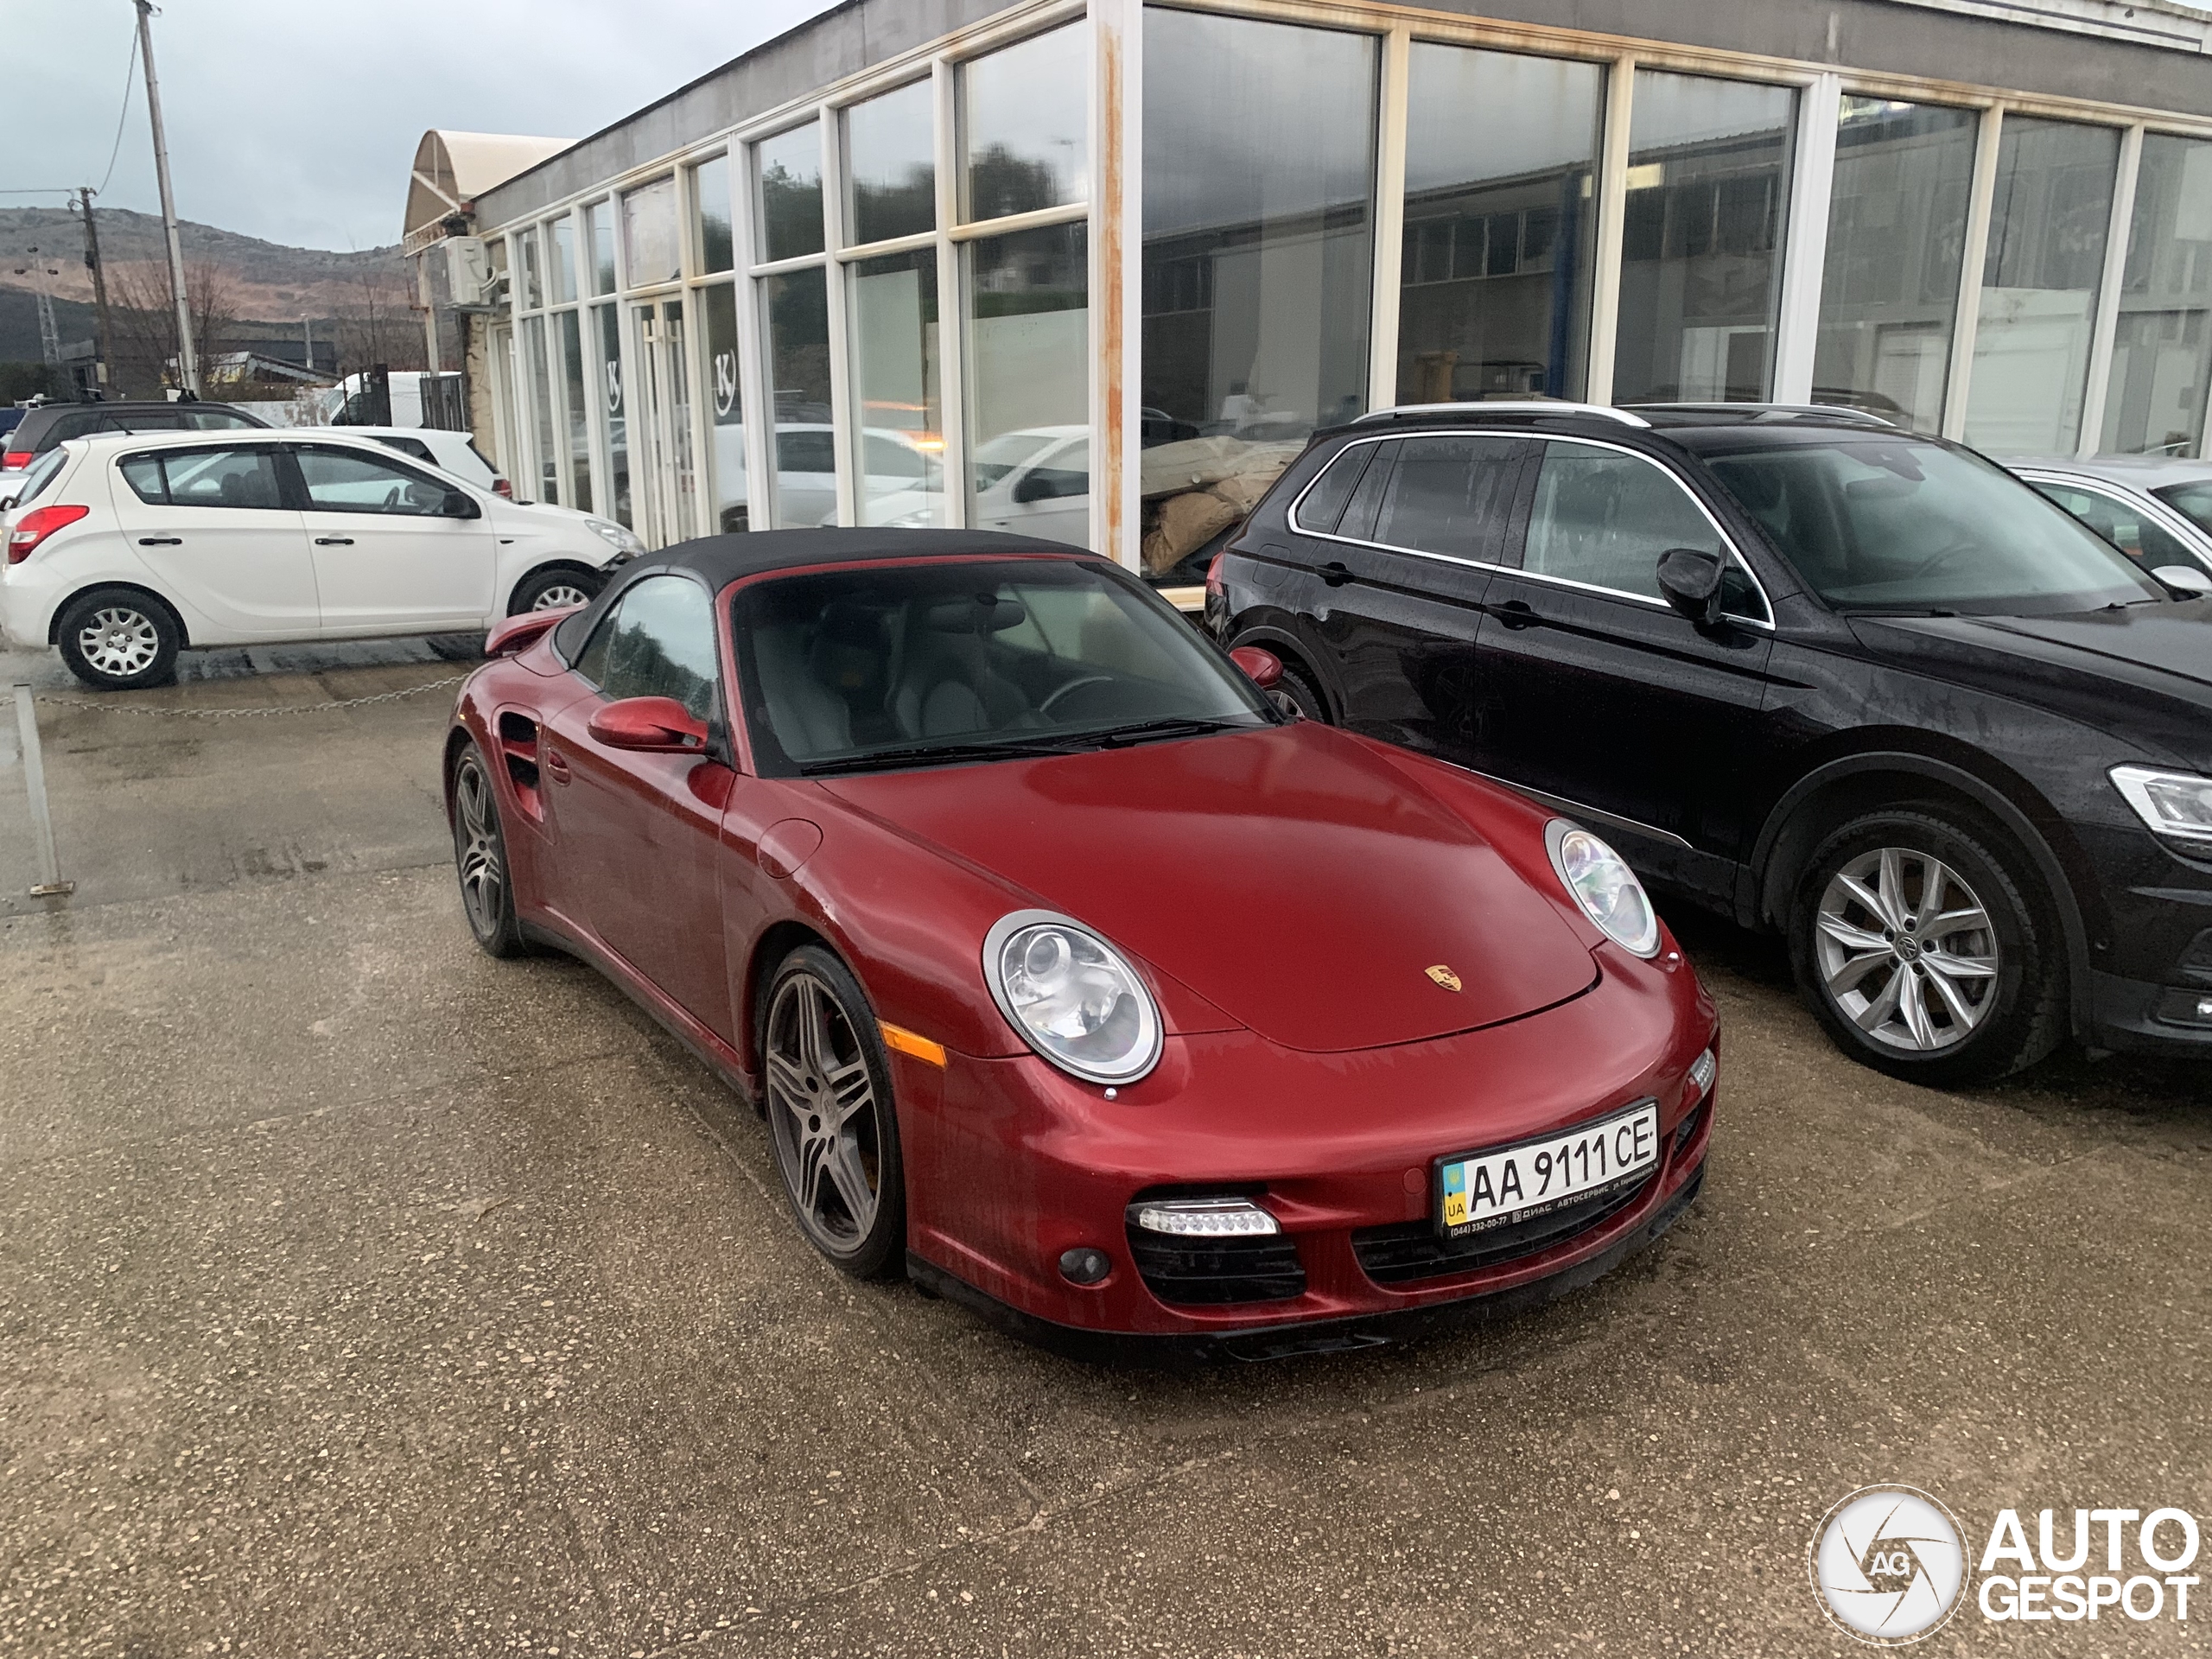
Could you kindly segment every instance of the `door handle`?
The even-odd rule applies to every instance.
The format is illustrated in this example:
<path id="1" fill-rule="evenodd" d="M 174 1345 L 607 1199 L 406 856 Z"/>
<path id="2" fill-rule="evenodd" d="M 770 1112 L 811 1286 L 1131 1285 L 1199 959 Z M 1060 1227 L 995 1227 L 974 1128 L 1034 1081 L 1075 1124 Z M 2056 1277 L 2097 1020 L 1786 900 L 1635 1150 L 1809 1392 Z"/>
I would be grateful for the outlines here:
<path id="1" fill-rule="evenodd" d="M 1506 628 L 1517 630 L 1540 625 L 1542 620 L 1526 601 L 1515 600 L 1505 602 L 1495 609 L 1497 619 Z"/>
<path id="2" fill-rule="evenodd" d="M 548 748 L 544 755 L 546 770 L 556 783 L 566 784 L 570 781 L 572 776 L 569 763 L 559 751 Z"/>
<path id="3" fill-rule="evenodd" d="M 143 537 L 138 539 L 138 544 L 144 546 L 173 545 L 182 545 L 181 537 Z"/>
<path id="4" fill-rule="evenodd" d="M 1319 573 L 1325 582 L 1331 587 L 1339 587 L 1355 580 L 1354 573 L 1340 562 L 1333 561 L 1319 567 Z"/>
<path id="5" fill-rule="evenodd" d="M 316 537 L 314 544 L 320 546 L 343 545 L 353 545 L 353 538 L 343 537 Z"/>

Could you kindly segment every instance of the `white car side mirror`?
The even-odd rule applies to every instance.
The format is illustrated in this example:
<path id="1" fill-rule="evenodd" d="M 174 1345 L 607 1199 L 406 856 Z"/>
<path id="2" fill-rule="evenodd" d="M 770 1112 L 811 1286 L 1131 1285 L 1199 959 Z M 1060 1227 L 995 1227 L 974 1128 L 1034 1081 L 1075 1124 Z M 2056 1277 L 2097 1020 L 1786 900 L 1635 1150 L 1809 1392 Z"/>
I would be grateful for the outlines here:
<path id="1" fill-rule="evenodd" d="M 2187 597 L 2200 596 L 2212 593 L 2212 576 L 2192 566 L 2167 565 L 2158 568 L 2150 572 L 2153 578 L 2177 593 Z"/>

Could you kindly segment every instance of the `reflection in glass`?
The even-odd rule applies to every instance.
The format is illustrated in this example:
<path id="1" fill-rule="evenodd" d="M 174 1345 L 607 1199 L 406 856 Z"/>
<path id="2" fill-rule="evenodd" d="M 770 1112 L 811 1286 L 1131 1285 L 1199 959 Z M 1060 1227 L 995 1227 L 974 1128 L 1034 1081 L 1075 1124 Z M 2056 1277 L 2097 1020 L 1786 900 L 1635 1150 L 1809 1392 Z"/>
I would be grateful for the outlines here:
<path id="1" fill-rule="evenodd" d="M 692 169 L 693 198 L 696 211 L 695 228 L 700 270 L 709 273 L 729 270 L 733 264 L 733 238 L 728 156 L 718 156 Z"/>
<path id="2" fill-rule="evenodd" d="M 919 526 L 943 523 L 941 367 L 935 249 L 927 249 L 856 263 L 850 269 L 851 374 L 859 407 L 857 508 L 860 524 Z"/>
<path id="3" fill-rule="evenodd" d="M 982 219 L 1081 201 L 1086 194 L 1088 55 L 1084 29 L 1069 25 L 962 66 L 963 213 L 967 220 Z"/>
<path id="4" fill-rule="evenodd" d="M 538 230 L 533 227 L 522 232 L 516 240 L 520 251 L 523 283 L 522 307 L 526 309 L 536 309 L 544 304 Z"/>
<path id="5" fill-rule="evenodd" d="M 573 216 L 564 215 L 548 225 L 548 285 L 551 304 L 569 303 L 577 298 L 575 258 L 575 237 Z"/>
<path id="6" fill-rule="evenodd" d="M 625 527 L 634 527 L 631 488 L 626 410 L 617 307 L 610 303 L 592 307 L 600 379 L 599 395 L 607 424 L 610 498 L 607 505 L 613 517 Z"/>
<path id="7" fill-rule="evenodd" d="M 1847 95 L 1839 126 L 1814 378 L 1814 400 L 1864 409 L 1919 432 L 1938 431 L 1948 373 L 1980 117 L 1975 111 Z"/>
<path id="8" fill-rule="evenodd" d="M 669 450 L 669 473 L 673 492 L 671 523 L 662 527 L 664 542 L 676 542 L 697 533 L 697 474 L 692 427 L 691 378 L 682 301 L 671 299 L 661 302 L 658 329 L 661 370 L 666 382 L 666 407 L 660 414 Z"/>
<path id="9" fill-rule="evenodd" d="M 2070 453 L 2077 447 L 2096 298 L 2105 253 L 2120 138 L 2118 130 L 2008 116 L 2003 124 L 1981 289 L 1964 438 L 1969 445 L 1993 454 Z"/>
<path id="10" fill-rule="evenodd" d="M 2100 448 L 2108 453 L 2195 454 L 2202 435 L 2209 372 L 2212 367 L 2212 142 L 2146 133 L 2143 143 Z"/>
<path id="11" fill-rule="evenodd" d="M 836 505 L 825 273 L 817 266 L 765 278 L 760 283 L 767 323 L 766 354 L 772 396 L 777 475 L 771 509 L 773 524 L 780 528 L 808 527 L 835 520 Z"/>
<path id="12" fill-rule="evenodd" d="M 701 393 L 709 398 L 709 486 L 714 493 L 715 529 L 725 532 L 748 529 L 747 478 L 739 372 L 739 351 L 735 295 L 732 284 L 724 283 L 701 289 L 699 298 L 703 331 L 706 369 Z"/>
<path id="13" fill-rule="evenodd" d="M 586 231 L 592 275 L 592 292 L 596 295 L 613 294 L 617 286 L 616 257 L 613 213 L 610 205 L 601 202 L 584 209 Z"/>
<path id="14" fill-rule="evenodd" d="M 492 298 L 494 305 L 504 309 L 511 303 L 510 255 L 507 241 L 504 238 L 493 238 L 486 243 L 487 257 L 493 276 L 493 289 Z"/>
<path id="15" fill-rule="evenodd" d="M 1411 50 L 1396 400 L 1402 404 L 1540 395 L 1579 398 L 1583 390 L 1595 211 L 1592 179 L 1599 152 L 1605 71 L 1599 66 L 1419 42 Z"/>
<path id="16" fill-rule="evenodd" d="M 818 124 L 811 122 L 754 144 L 760 194 L 760 262 L 768 263 L 822 252 L 825 245 L 822 197 L 822 140 Z"/>
<path id="17" fill-rule="evenodd" d="M 1634 88 L 1613 401 L 1758 401 L 1766 396 L 1771 372 L 1771 338 L 1777 314 L 1795 94 L 1791 89 L 1640 69 Z"/>
<path id="18" fill-rule="evenodd" d="M 1087 230 L 1076 223 L 974 240 L 963 250 L 969 306 L 965 402 L 971 524 L 1088 547 L 1090 534 Z"/>
<path id="19" fill-rule="evenodd" d="M 535 316 L 524 319 L 522 327 L 533 416 L 537 482 L 535 499 L 558 505 L 562 500 L 559 485 L 559 453 L 556 448 L 553 389 L 548 358 L 544 317 Z"/>
<path id="20" fill-rule="evenodd" d="M 1365 406 L 1378 42 L 1370 36 L 1192 12 L 1152 9 L 1145 16 L 1142 402 L 1162 416 L 1147 424 L 1155 440 L 1223 432 L 1253 440 L 1300 440 L 1317 425 L 1356 416 Z"/>
<path id="21" fill-rule="evenodd" d="M 578 312 L 572 309 L 557 314 L 556 323 L 559 337 L 566 422 L 569 469 L 572 492 L 570 505 L 580 511 L 591 512 L 593 500 L 587 374 Z"/>
<path id="22" fill-rule="evenodd" d="M 848 212 L 852 243 L 861 245 L 930 231 L 935 227 L 935 177 L 932 82 L 922 79 L 851 107 L 844 112 L 849 192 Z"/>
<path id="23" fill-rule="evenodd" d="M 680 275 L 675 181 L 671 176 L 622 194 L 626 285 L 634 288 L 677 280 Z"/>

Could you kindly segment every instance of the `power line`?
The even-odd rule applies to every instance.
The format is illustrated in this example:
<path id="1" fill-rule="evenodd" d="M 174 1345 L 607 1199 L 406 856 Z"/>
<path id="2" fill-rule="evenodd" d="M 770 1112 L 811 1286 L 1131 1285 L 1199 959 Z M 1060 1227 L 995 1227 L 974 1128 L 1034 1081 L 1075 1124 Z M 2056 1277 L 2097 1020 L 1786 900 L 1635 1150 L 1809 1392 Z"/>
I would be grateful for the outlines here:
<path id="1" fill-rule="evenodd" d="M 112 175 L 118 159 L 127 119 L 132 89 L 137 72 L 138 52 L 137 41 L 134 36 L 126 66 L 126 77 L 118 118 L 118 129 L 106 171 L 94 194 L 104 194 Z"/>

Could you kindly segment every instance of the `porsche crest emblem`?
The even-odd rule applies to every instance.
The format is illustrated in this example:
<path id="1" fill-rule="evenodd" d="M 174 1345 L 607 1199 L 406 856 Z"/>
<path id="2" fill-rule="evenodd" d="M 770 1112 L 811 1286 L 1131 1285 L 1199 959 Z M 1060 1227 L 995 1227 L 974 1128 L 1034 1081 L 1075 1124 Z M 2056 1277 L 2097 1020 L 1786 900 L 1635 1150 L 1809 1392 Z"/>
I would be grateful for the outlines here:
<path id="1" fill-rule="evenodd" d="M 1459 977 L 1447 964 L 1438 964 L 1427 968 L 1424 970 L 1427 976 L 1439 986 L 1450 992 L 1457 993 L 1462 990 L 1462 982 Z"/>

